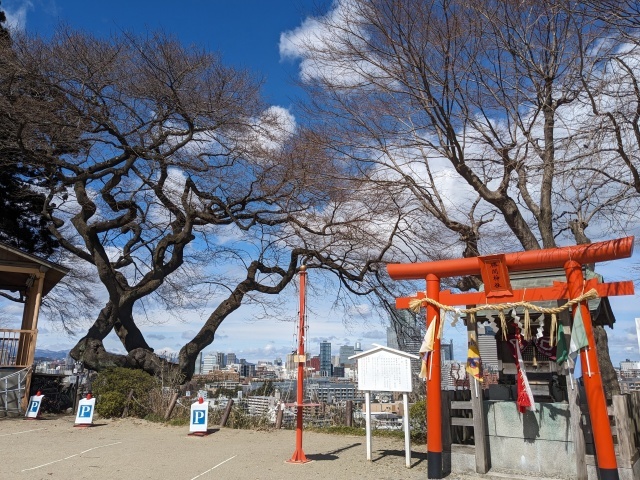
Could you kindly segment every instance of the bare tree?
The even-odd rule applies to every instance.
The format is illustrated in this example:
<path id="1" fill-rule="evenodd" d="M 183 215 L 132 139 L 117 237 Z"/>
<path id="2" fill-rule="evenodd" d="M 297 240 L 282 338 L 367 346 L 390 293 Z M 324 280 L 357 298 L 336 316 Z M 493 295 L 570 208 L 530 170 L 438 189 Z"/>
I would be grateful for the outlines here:
<path id="1" fill-rule="evenodd" d="M 198 333 L 179 352 L 179 367 L 186 380 L 192 375 L 197 354 L 213 341 L 216 330 L 225 318 L 253 296 L 278 294 L 292 281 L 302 260 L 310 267 L 336 271 L 345 286 L 361 279 L 389 245 L 363 250 L 367 236 L 379 235 L 366 227 L 371 210 L 337 172 L 342 166 L 307 145 L 305 130 L 292 128 L 282 111 L 266 106 L 260 98 L 260 83 L 247 72 L 223 66 L 216 56 L 193 47 L 187 48 L 161 34 L 139 37 L 123 34 L 104 41 L 63 28 L 50 41 L 24 36 L 16 39 L 2 75 L 15 101 L 2 103 L 3 115 L 16 125 L 15 143 L 37 173 L 47 200 L 42 212 L 60 245 L 91 268 L 107 292 L 107 300 L 89 329 L 70 354 L 95 371 L 110 366 L 128 366 L 154 372 L 166 367 L 166 362 L 156 356 L 136 323 L 136 309 L 150 300 L 168 308 L 201 306 L 214 294 L 219 301 Z M 102 341 L 113 330 L 129 353 L 120 356 L 106 351 Z M 343 206 L 347 200 L 360 210 L 355 220 Z"/>
<path id="2" fill-rule="evenodd" d="M 616 175 L 604 158 L 600 147 L 583 139 L 594 134 L 592 127 L 585 133 L 584 80 L 598 68 L 600 44 L 611 33 L 612 25 L 597 15 L 589 5 L 561 0 L 507 2 L 492 0 L 388 0 L 364 1 L 337 2 L 332 10 L 287 37 L 302 58 L 302 81 L 312 97 L 310 119 L 320 119 L 325 126 L 326 148 L 359 166 L 359 173 L 380 187 L 379 194 L 402 199 L 410 229 L 400 231 L 396 241 L 405 243 L 403 253 L 429 258 L 416 246 L 420 239 L 411 236 L 412 231 L 424 229 L 432 233 L 423 241 L 430 246 L 436 231 L 440 242 L 448 242 L 449 248 L 435 248 L 441 256 L 477 255 L 485 251 L 522 248 L 526 250 L 555 247 L 563 234 L 577 242 L 588 241 L 587 226 L 592 225 L 596 235 L 627 227 L 620 215 L 637 202 L 625 182 L 612 183 L 607 177 Z M 589 165 L 603 165 L 607 168 L 588 170 Z M 478 282 L 458 285 L 468 289 Z"/>

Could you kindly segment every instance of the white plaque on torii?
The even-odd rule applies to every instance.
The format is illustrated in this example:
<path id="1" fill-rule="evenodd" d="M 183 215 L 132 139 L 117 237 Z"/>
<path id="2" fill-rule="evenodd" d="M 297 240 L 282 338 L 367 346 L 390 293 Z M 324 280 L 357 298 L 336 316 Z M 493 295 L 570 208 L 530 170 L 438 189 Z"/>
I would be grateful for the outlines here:
<path id="1" fill-rule="evenodd" d="M 411 359 L 419 360 L 419 356 L 383 346 L 373 344 L 374 348 L 348 358 L 357 360 L 358 380 L 358 389 L 365 392 L 366 416 L 366 438 L 367 460 L 371 460 L 371 412 L 370 391 L 402 392 L 404 412 L 403 419 L 405 438 L 405 447 L 406 467 L 410 468 L 411 462 L 409 423 L 408 394 L 412 389 Z"/>

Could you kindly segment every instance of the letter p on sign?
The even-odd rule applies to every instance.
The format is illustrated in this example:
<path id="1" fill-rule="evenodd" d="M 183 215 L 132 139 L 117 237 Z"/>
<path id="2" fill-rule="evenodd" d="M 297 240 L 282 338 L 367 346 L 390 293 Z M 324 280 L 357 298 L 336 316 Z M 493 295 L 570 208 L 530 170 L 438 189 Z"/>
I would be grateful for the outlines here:
<path id="1" fill-rule="evenodd" d="M 84 418 L 91 418 L 92 406 L 90 405 L 81 405 L 79 409 L 79 417 Z"/>

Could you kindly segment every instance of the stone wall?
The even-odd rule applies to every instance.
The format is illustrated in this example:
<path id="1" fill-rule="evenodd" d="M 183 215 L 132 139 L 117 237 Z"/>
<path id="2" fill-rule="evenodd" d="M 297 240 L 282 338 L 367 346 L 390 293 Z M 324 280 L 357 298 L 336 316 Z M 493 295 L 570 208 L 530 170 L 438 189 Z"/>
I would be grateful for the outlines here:
<path id="1" fill-rule="evenodd" d="M 576 475 L 576 464 L 575 451 L 569 423 L 569 405 L 565 403 L 537 403 L 535 412 L 518 413 L 515 402 L 489 401 L 486 404 L 488 433 L 490 448 L 492 469 L 509 470 L 571 477 Z"/>

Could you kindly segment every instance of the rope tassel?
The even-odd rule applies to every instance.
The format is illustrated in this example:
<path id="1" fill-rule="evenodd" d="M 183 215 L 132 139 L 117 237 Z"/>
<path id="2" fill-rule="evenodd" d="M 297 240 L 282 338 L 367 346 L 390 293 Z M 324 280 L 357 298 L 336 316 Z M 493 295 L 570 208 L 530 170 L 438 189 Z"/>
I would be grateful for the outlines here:
<path id="1" fill-rule="evenodd" d="M 502 334 L 503 336 L 503 340 L 507 341 L 507 324 L 505 315 L 503 310 L 501 308 L 498 312 L 501 325 Z"/>
<path id="2" fill-rule="evenodd" d="M 557 337 L 556 332 L 558 326 L 557 323 L 557 318 L 555 313 L 552 313 L 551 316 L 550 340 L 550 346 L 552 346 L 556 345 L 557 341 Z"/>
<path id="3" fill-rule="evenodd" d="M 443 317 L 442 312 L 450 312 L 454 313 L 454 320 L 451 325 L 455 326 L 459 314 L 469 314 L 469 321 L 475 321 L 475 314 L 480 311 L 485 310 L 490 310 L 497 311 L 500 319 L 503 340 L 507 340 L 507 323 L 505 313 L 506 310 L 513 309 L 520 307 L 524 309 L 524 333 L 527 340 L 531 338 L 530 323 L 530 311 L 551 315 L 550 345 L 553 346 L 557 343 L 556 332 L 558 327 L 557 322 L 557 315 L 579 303 L 598 298 L 597 290 L 592 289 L 587 292 L 574 299 L 570 300 L 562 306 L 551 308 L 540 307 L 529 302 L 523 301 L 511 303 L 492 304 L 486 304 L 466 309 L 457 309 L 454 307 L 442 304 L 436 300 L 428 298 L 414 299 L 409 302 L 409 308 L 413 313 L 418 313 L 422 307 L 428 304 L 432 305 L 441 310 L 441 322 Z M 442 324 L 439 332 L 439 338 L 441 338 L 442 332 Z"/>
<path id="4" fill-rule="evenodd" d="M 524 313 L 524 336 L 526 341 L 528 341 L 531 339 L 530 318 L 529 309 L 525 308 Z"/>

